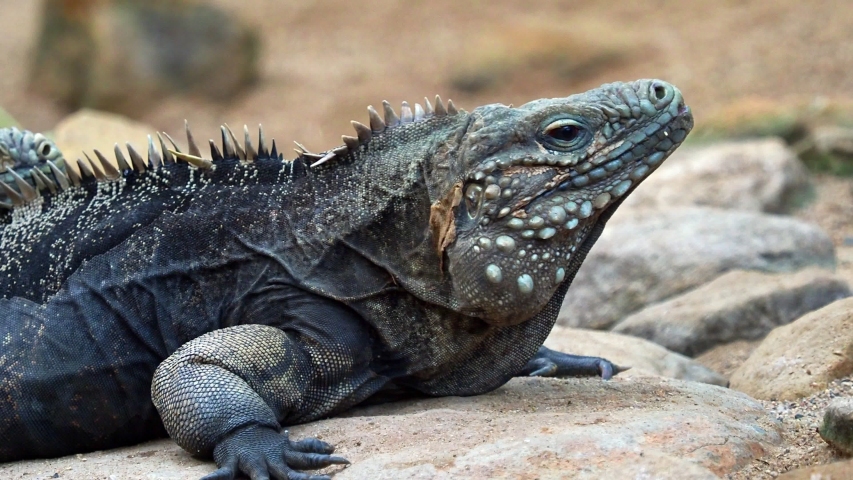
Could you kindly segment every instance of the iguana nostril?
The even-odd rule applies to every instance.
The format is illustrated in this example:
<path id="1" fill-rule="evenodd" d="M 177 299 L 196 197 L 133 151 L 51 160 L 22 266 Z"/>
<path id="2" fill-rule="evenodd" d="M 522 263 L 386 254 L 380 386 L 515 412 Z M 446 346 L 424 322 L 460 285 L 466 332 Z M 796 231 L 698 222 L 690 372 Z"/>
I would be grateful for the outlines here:
<path id="1" fill-rule="evenodd" d="M 658 83 L 654 83 L 652 87 L 653 92 L 654 96 L 657 100 L 663 100 L 667 95 L 667 89 L 665 86 Z"/>

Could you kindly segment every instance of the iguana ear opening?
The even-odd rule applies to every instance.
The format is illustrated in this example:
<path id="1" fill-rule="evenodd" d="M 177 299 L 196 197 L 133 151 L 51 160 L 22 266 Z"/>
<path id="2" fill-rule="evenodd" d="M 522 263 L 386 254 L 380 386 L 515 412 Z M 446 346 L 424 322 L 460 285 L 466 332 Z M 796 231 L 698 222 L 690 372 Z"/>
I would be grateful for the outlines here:
<path id="1" fill-rule="evenodd" d="M 443 270 L 443 256 L 444 250 L 456 239 L 455 210 L 460 203 L 462 198 L 462 181 L 453 186 L 448 195 L 432 204 L 430 211 L 430 216 L 429 223 L 431 232 L 436 242 L 436 251 L 439 258 L 439 264 L 440 270 Z"/>

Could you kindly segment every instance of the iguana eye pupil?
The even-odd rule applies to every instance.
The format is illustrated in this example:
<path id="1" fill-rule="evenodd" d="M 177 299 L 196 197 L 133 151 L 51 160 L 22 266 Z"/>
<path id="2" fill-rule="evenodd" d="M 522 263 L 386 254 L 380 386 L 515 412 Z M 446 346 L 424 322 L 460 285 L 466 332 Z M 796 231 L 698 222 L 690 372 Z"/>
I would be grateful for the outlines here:
<path id="1" fill-rule="evenodd" d="M 548 134 L 552 137 L 558 140 L 569 142 L 574 141 L 580 135 L 580 130 L 578 126 L 574 125 L 564 125 L 550 130 L 549 130 Z"/>

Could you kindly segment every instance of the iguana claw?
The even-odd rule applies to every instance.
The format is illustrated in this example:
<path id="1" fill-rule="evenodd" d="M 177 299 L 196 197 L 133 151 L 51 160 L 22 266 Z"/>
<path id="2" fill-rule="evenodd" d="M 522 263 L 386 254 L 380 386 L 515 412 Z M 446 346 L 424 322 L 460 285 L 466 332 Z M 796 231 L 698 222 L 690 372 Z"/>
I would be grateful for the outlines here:
<path id="1" fill-rule="evenodd" d="M 580 377 L 599 376 L 605 380 L 610 380 L 613 376 L 632 368 L 619 366 L 603 358 L 586 356 L 573 355 L 555 351 L 543 346 L 527 364 L 518 376 L 568 377 Z"/>
<path id="2" fill-rule="evenodd" d="M 318 469 L 333 465 L 349 465 L 349 461 L 342 457 L 330 455 L 334 450 L 333 446 L 319 440 L 311 438 L 295 442 L 289 440 L 287 430 L 280 434 L 267 427 L 251 426 L 230 434 L 217 445 L 214 451 L 214 459 L 220 468 L 202 478 L 202 480 L 232 480 L 241 472 L 248 475 L 253 480 L 266 480 L 274 478 L 278 480 L 331 480 L 330 476 L 303 473 L 293 469 Z"/>

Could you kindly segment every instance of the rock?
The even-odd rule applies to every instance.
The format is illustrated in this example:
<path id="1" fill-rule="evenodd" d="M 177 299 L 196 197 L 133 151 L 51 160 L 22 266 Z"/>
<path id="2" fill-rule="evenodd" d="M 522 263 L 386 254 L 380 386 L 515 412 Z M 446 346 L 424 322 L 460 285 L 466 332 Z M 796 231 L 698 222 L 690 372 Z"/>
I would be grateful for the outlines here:
<path id="1" fill-rule="evenodd" d="M 760 343 L 760 339 L 755 341 L 737 341 L 716 346 L 694 358 L 695 361 L 720 374 L 727 378 L 750 356 Z"/>
<path id="2" fill-rule="evenodd" d="M 684 294 L 650 306 L 628 317 L 614 326 L 612 331 L 648 339 L 673 351 L 693 357 L 717 345 L 739 340 L 758 340 L 767 335 L 773 328 L 790 322 L 809 312 L 851 295 L 850 288 L 845 280 L 825 270 L 811 268 L 795 273 L 770 273 L 737 270 L 726 273 L 714 280 Z"/>
<path id="3" fill-rule="evenodd" d="M 683 207 L 670 209 L 627 209 L 617 211 L 580 269 L 564 301 L 558 321 L 560 325 L 587 328 L 605 329 L 649 304 L 664 300 L 710 281 L 729 270 L 742 269 L 775 272 L 795 271 L 811 265 L 830 268 L 834 266 L 834 247 L 828 235 L 818 227 L 793 218 L 759 213 L 697 207 Z"/>
<path id="4" fill-rule="evenodd" d="M 785 473 L 777 477 L 777 480 L 844 480 L 853 478 L 853 459 L 852 460 L 837 462 L 825 465 L 814 465 L 805 467 Z"/>
<path id="5" fill-rule="evenodd" d="M 84 158 L 83 153 L 87 153 L 94 160 L 92 153 L 96 149 L 103 153 L 109 160 L 114 161 L 113 149 L 116 142 L 120 145 L 127 159 L 125 143 L 129 143 L 147 159 L 147 136 L 155 133 L 154 128 L 119 115 L 92 110 L 83 109 L 63 119 L 56 127 L 54 134 L 55 143 L 63 153 L 67 161 L 79 171 L 75 163 L 78 158 Z"/>
<path id="6" fill-rule="evenodd" d="M 55 459 L 42 459 L 0 464 L 0 478 L 36 480 L 61 479 L 83 479 L 160 480 L 197 479 L 213 471 L 212 462 L 196 459 L 188 454 L 170 440 L 159 440 L 130 447 L 79 454 Z"/>
<path id="7" fill-rule="evenodd" d="M 807 137 L 797 143 L 794 147 L 799 151 L 804 163 L 810 170 L 815 171 L 847 176 L 853 174 L 853 128 L 834 125 L 826 125 L 813 128 Z"/>
<path id="8" fill-rule="evenodd" d="M 835 398 L 827 408 L 822 424 L 818 430 L 821 437 L 831 446 L 847 455 L 853 455 L 853 398 L 849 397 Z"/>
<path id="9" fill-rule="evenodd" d="M 809 187 L 809 174 L 794 152 L 780 138 L 765 138 L 746 141 L 717 143 L 709 146 L 680 149 L 628 197 L 620 208 L 635 207 L 707 206 L 720 208 L 778 213 L 787 211 L 807 194 Z"/>
<path id="10" fill-rule="evenodd" d="M 349 468 L 331 467 L 335 480 L 360 479 L 555 478 L 610 478 L 713 479 L 743 467 L 779 443 L 778 423 L 773 422 L 758 403 L 741 393 L 710 385 L 669 379 L 647 378 L 640 380 L 554 379 L 518 378 L 492 393 L 474 397 L 449 397 L 395 403 L 357 409 L 348 415 L 289 428 L 292 438 L 318 437 L 337 446 L 336 452 L 353 462 Z M 107 478 L 111 474 L 123 479 L 197 478 L 216 469 L 212 463 L 200 464 L 170 442 L 161 441 L 133 447 L 51 460 L 37 460 L 0 465 L 0 477 L 7 478 L 37 478 L 32 472 L 61 473 L 63 478 Z"/>
<path id="11" fill-rule="evenodd" d="M 155 106 L 160 97 L 181 93 L 221 100 L 232 97 L 250 84 L 258 75 L 259 38 L 256 33 L 231 15 L 214 6 L 189 0 L 151 0 L 144 2 L 120 0 L 46 0 L 44 4 L 42 24 L 30 77 L 32 90 L 54 99 L 71 109 L 86 107 L 112 111 L 137 117 Z"/>
<path id="12" fill-rule="evenodd" d="M 853 373 L 853 298 L 847 298 L 833 303 L 819 310 L 810 313 L 789 324 L 774 329 L 741 367 L 736 370 L 731 377 L 731 387 L 743 391 L 756 398 L 768 400 L 792 400 L 807 396 L 826 387 L 830 381 Z"/>
<path id="13" fill-rule="evenodd" d="M 605 358 L 621 366 L 631 366 L 629 370 L 618 375 L 625 378 L 654 375 L 724 386 L 728 384 L 727 378 L 684 356 L 667 350 L 659 345 L 643 339 L 609 332 L 555 326 L 544 345 L 556 350 L 579 355 L 596 356 Z"/>

